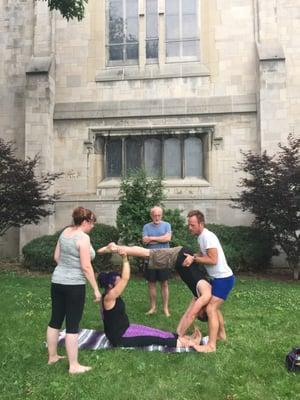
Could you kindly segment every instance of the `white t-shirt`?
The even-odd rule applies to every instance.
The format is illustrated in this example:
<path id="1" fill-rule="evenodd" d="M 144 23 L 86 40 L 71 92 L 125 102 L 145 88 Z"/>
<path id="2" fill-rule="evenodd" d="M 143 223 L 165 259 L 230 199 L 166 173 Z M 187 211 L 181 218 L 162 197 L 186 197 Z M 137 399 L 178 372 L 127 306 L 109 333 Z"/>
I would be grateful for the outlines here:
<path id="1" fill-rule="evenodd" d="M 211 248 L 217 248 L 218 260 L 216 265 L 208 265 L 204 264 L 205 267 L 210 277 L 217 278 L 225 278 L 234 274 L 231 269 L 228 265 L 222 248 L 218 238 L 214 233 L 210 231 L 205 227 L 202 232 L 198 237 L 198 241 L 201 253 L 205 256 L 207 256 L 207 250 Z"/>

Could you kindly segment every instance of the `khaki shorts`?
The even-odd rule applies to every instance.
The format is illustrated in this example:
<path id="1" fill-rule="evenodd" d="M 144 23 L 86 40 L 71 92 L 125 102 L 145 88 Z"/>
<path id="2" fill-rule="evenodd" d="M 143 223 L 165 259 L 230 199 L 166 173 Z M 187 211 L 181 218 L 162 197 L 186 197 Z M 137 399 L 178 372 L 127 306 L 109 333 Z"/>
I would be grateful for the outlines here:
<path id="1" fill-rule="evenodd" d="M 182 249 L 182 245 L 177 247 L 172 248 L 156 249 L 150 249 L 150 252 L 148 268 L 151 269 L 164 269 L 168 268 L 170 269 L 174 269 L 174 268 L 179 251 Z"/>

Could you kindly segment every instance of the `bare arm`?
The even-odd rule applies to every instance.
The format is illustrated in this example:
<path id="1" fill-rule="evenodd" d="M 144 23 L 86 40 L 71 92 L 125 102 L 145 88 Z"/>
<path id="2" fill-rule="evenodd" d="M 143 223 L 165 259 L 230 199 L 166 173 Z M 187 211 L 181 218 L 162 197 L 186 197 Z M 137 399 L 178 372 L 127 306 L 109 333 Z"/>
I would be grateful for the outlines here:
<path id="1" fill-rule="evenodd" d="M 201 264 L 212 265 L 216 265 L 218 261 L 218 257 L 217 248 L 210 248 L 208 249 L 207 250 L 207 255 L 205 256 L 201 254 L 198 254 L 198 253 L 193 256 L 189 254 L 185 254 L 186 257 L 182 265 L 186 267 L 188 267 L 194 262 Z"/>
<path id="2" fill-rule="evenodd" d="M 59 240 L 56 245 L 56 247 L 54 253 L 54 259 L 56 263 L 58 263 L 60 255 L 60 247 Z"/>
<path id="3" fill-rule="evenodd" d="M 105 308 L 109 309 L 113 307 L 114 304 L 116 299 L 122 294 L 126 287 L 130 278 L 130 265 L 126 254 L 120 254 L 122 255 L 122 259 L 123 265 L 121 277 L 117 284 L 106 294 L 104 299 L 105 303 Z"/>
<path id="4" fill-rule="evenodd" d="M 101 297 L 95 277 L 94 271 L 91 263 L 90 248 L 90 240 L 88 236 L 86 236 L 77 241 L 79 247 L 80 259 L 81 267 L 85 276 L 92 288 L 94 292 L 94 300 L 95 302 L 99 302 L 101 298 Z"/>
<path id="5" fill-rule="evenodd" d="M 172 233 L 170 232 L 160 236 L 143 236 L 143 243 L 147 244 L 152 243 L 165 243 L 171 241 L 172 235 Z"/>

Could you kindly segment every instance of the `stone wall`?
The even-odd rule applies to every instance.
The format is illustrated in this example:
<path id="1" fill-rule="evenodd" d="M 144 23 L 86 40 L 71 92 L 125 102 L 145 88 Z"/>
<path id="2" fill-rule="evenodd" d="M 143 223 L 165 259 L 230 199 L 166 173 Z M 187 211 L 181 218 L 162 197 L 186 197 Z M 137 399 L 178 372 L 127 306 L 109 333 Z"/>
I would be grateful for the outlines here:
<path id="1" fill-rule="evenodd" d="M 230 208 L 230 199 L 237 195 L 240 174 L 233 169 L 241 158 L 241 150 L 276 152 L 278 141 L 284 142 L 289 132 L 300 135 L 300 9 L 298 0 L 200 0 L 199 7 L 201 22 L 201 45 L 199 62 L 165 63 L 164 52 L 160 51 L 158 64 L 147 64 L 142 47 L 140 65 L 107 67 L 105 56 L 105 1 L 90 0 L 86 9 L 86 16 L 83 21 L 66 21 L 56 12 L 50 13 L 45 2 L 13 1 L 7 0 L 0 5 L 1 24 L 0 91 L 0 121 L 1 137 L 15 140 L 20 157 L 32 156 L 39 151 L 41 158 L 38 173 L 46 171 L 64 172 L 64 177 L 56 182 L 54 189 L 62 192 L 62 196 L 55 206 L 55 214 L 35 227 L 30 226 L 11 233 L 0 242 L 0 252 L 7 255 L 16 254 L 30 238 L 53 232 L 69 223 L 72 209 L 79 204 L 92 208 L 103 223 L 114 224 L 118 202 L 119 179 L 104 179 L 103 170 L 104 156 L 97 146 L 99 136 L 110 131 L 133 132 L 139 130 L 151 132 L 166 129 L 190 129 L 204 134 L 206 147 L 204 179 L 168 181 L 165 184 L 168 195 L 166 206 L 173 208 L 178 207 L 185 213 L 192 208 L 200 208 L 205 212 L 208 221 L 233 225 L 251 223 L 251 216 Z M 161 1 L 159 30 L 163 34 L 163 1 Z M 143 8 L 140 8 L 140 31 L 144 32 Z"/>

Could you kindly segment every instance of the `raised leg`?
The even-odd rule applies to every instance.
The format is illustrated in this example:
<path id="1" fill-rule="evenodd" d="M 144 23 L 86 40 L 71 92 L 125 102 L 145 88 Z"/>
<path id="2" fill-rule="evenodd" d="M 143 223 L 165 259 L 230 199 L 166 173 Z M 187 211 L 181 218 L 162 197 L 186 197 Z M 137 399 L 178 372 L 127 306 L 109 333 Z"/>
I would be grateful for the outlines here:
<path id="1" fill-rule="evenodd" d="M 98 255 L 99 254 L 112 253 L 120 253 L 124 254 L 125 252 L 128 256 L 132 256 L 144 258 L 149 258 L 150 254 L 150 250 L 139 246 L 129 246 L 117 245 L 116 243 L 112 242 L 107 245 L 97 250 Z"/>

